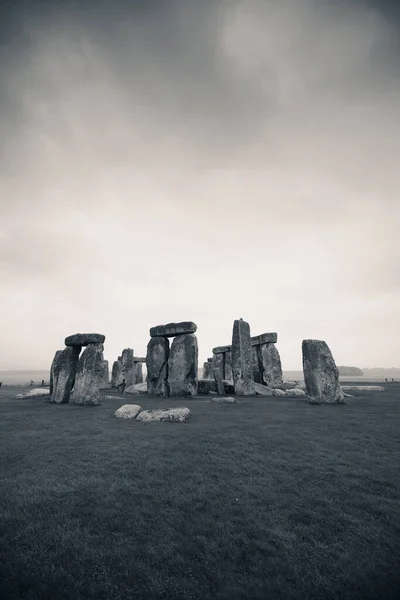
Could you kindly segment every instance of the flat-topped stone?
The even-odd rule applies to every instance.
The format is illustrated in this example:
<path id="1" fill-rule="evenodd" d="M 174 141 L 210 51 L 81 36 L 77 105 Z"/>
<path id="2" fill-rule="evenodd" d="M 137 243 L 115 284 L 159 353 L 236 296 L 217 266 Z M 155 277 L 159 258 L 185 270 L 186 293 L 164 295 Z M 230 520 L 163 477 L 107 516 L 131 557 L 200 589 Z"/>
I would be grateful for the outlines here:
<path id="1" fill-rule="evenodd" d="M 105 335 L 96 333 L 76 333 L 78 334 L 71 335 L 65 338 L 65 346 L 86 346 L 90 344 L 103 344 L 105 341 Z"/>
<path id="2" fill-rule="evenodd" d="M 231 351 L 231 346 L 219 346 L 212 349 L 213 354 L 219 354 L 229 352 Z"/>
<path id="3" fill-rule="evenodd" d="M 178 323 L 169 323 L 165 325 L 160 325 L 150 328 L 150 337 L 174 337 L 179 335 L 190 334 L 195 333 L 197 329 L 197 325 L 193 322 L 180 322 Z"/>
<path id="4" fill-rule="evenodd" d="M 252 346 L 262 345 L 263 344 L 276 343 L 277 341 L 277 333 L 275 332 L 272 332 L 268 333 L 264 333 L 260 335 L 251 337 L 251 342 Z"/>

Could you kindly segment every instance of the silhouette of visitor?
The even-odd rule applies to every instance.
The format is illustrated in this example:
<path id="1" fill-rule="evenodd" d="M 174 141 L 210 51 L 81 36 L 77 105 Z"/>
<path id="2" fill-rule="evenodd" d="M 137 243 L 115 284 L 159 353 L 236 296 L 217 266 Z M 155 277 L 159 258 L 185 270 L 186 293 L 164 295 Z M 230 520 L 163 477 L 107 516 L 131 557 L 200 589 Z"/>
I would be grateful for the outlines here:
<path id="1" fill-rule="evenodd" d="M 385 378 L 385 382 L 388 382 L 388 380 L 389 379 Z"/>
<path id="2" fill-rule="evenodd" d="M 30 381 L 30 386 L 32 387 L 34 384 L 33 380 Z"/>
<path id="3" fill-rule="evenodd" d="M 122 383 L 118 385 L 118 391 L 119 393 L 123 393 L 125 390 L 126 386 L 125 379 L 123 379 Z"/>
<path id="4" fill-rule="evenodd" d="M 1 386 L 3 382 L 0 382 L 0 388 Z"/>

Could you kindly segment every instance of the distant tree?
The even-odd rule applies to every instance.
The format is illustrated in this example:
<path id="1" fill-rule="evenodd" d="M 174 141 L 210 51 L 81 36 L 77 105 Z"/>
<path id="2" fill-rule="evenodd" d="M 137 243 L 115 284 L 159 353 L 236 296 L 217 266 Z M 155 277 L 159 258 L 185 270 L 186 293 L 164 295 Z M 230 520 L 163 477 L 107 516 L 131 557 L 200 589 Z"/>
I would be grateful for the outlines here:
<path id="1" fill-rule="evenodd" d="M 362 370 L 360 368 L 348 366 L 338 366 L 339 374 L 339 375 L 344 376 L 363 376 L 364 374 Z"/>

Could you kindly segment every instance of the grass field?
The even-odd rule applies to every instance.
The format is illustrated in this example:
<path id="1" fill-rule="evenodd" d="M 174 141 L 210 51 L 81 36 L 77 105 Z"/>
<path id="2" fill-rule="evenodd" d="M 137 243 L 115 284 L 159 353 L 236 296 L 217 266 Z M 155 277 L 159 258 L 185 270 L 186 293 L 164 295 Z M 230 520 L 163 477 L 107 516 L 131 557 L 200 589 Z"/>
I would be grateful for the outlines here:
<path id="1" fill-rule="evenodd" d="M 310 406 L 300 399 L 248 398 L 231 405 L 213 405 L 204 398 L 166 401 L 169 406 L 188 405 L 192 410 L 192 420 L 188 424 L 123 422 L 114 418 L 114 411 L 124 403 L 140 403 L 145 409 L 166 404 L 162 399 L 122 396 L 120 400 L 104 400 L 100 407 L 76 407 L 72 405 L 52 405 L 42 399 L 15 400 L 18 390 L 0 389 L 0 450 L 1 472 L 0 501 L 0 598 L 14 600 L 227 599 L 298 600 L 392 600 L 400 598 L 400 384 L 387 384 L 385 393 L 362 393 L 342 406 Z"/>

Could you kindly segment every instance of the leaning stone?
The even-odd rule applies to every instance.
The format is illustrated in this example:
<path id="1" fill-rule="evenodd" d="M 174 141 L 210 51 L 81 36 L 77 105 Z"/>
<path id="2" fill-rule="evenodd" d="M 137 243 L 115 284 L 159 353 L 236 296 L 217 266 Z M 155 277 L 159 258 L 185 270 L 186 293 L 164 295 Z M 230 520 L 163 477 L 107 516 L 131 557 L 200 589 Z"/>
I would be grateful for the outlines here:
<path id="1" fill-rule="evenodd" d="M 373 385 L 369 386 L 367 385 L 363 386 L 351 385 L 347 385 L 343 386 L 342 384 L 341 388 L 343 392 L 352 391 L 369 391 L 384 392 L 385 388 L 382 386 Z"/>
<path id="2" fill-rule="evenodd" d="M 337 403 L 344 403 L 344 399 L 343 392 L 339 383 L 339 372 L 329 348 L 325 341 L 319 340 L 305 339 L 302 343 L 303 369 L 307 395 L 310 397 L 312 403 L 324 403 L 328 404 Z"/>
<path id="3" fill-rule="evenodd" d="M 272 344 L 266 344 L 259 346 L 259 350 L 261 358 L 262 370 L 262 381 L 268 386 L 274 388 L 282 387 L 283 383 L 281 362 L 279 353 L 275 345 L 271 343 Z"/>
<path id="4" fill-rule="evenodd" d="M 115 411 L 115 416 L 120 419 L 133 419 L 137 417 L 141 410 L 141 406 L 133 404 L 127 404 L 120 407 L 120 408 Z"/>
<path id="5" fill-rule="evenodd" d="M 74 386 L 76 379 L 78 361 L 81 348 L 76 346 L 68 346 L 55 359 L 53 367 L 53 373 L 51 402 L 59 404 L 68 403 L 70 398 L 71 392 Z"/>
<path id="6" fill-rule="evenodd" d="M 272 395 L 275 396 L 280 397 L 284 397 L 286 396 L 286 392 L 285 391 L 278 388 L 276 388 L 272 390 Z"/>
<path id="7" fill-rule="evenodd" d="M 255 393 L 256 395 L 265 396 L 272 396 L 273 392 L 272 388 L 266 386 L 258 383 L 254 383 L 254 387 Z"/>
<path id="8" fill-rule="evenodd" d="M 175 337 L 171 345 L 171 349 L 168 364 L 168 380 L 170 392 L 170 396 L 179 396 L 188 397 L 197 395 L 198 369 L 198 345 L 196 335 L 192 334 L 186 334 Z"/>
<path id="9" fill-rule="evenodd" d="M 170 323 L 165 325 L 161 325 L 150 328 L 150 337 L 174 337 L 180 335 L 190 334 L 194 334 L 197 329 L 197 325 L 192 322 L 181 322 L 177 323 Z"/>
<path id="10" fill-rule="evenodd" d="M 111 387 L 114 388 L 118 388 L 118 387 L 122 382 L 123 378 L 122 371 L 122 362 L 118 360 L 113 363 L 111 382 Z"/>
<path id="11" fill-rule="evenodd" d="M 141 395 L 147 394 L 147 382 L 143 382 L 141 383 L 135 384 L 126 388 L 125 391 L 126 394 Z"/>
<path id="12" fill-rule="evenodd" d="M 220 354 L 228 352 L 232 351 L 231 350 L 231 346 L 219 346 L 212 349 L 213 354 Z"/>
<path id="13" fill-rule="evenodd" d="M 242 319 L 234 321 L 232 340 L 232 361 L 233 379 L 235 387 L 235 394 L 241 396 L 254 395 L 254 387 L 253 366 L 250 328 L 249 324 Z"/>
<path id="14" fill-rule="evenodd" d="M 100 405 L 99 383 L 100 375 L 102 371 L 102 360 L 103 344 L 90 344 L 85 349 L 79 359 L 77 367 L 75 384 L 71 396 L 71 400 L 74 404 L 81 405 Z"/>
<path id="15" fill-rule="evenodd" d="M 169 396 L 168 372 L 169 346 L 169 340 L 163 337 L 152 337 L 147 346 L 146 364 L 147 370 L 147 374 L 148 394 L 151 396 Z"/>
<path id="16" fill-rule="evenodd" d="M 277 335 L 276 331 L 271 333 L 265 333 L 258 336 L 251 337 L 251 342 L 252 346 L 260 345 L 264 344 L 275 343 L 277 342 Z"/>
<path id="17" fill-rule="evenodd" d="M 125 379 L 126 386 L 128 387 L 136 383 L 134 380 L 134 364 L 133 360 L 134 356 L 134 350 L 130 348 L 127 348 L 122 351 L 122 361 L 121 359 L 122 367 L 122 378 Z"/>
<path id="18" fill-rule="evenodd" d="M 297 388 L 293 388 L 291 389 L 287 389 L 285 392 L 286 397 L 305 397 L 306 395 L 305 391 L 301 389 Z"/>
<path id="19" fill-rule="evenodd" d="M 65 343 L 66 346 L 86 346 L 90 344 L 104 344 L 105 340 L 105 336 L 101 334 L 95 333 L 78 333 L 67 337 L 66 336 Z"/>
<path id="20" fill-rule="evenodd" d="M 235 403 L 236 401 L 236 399 L 232 397 L 216 397 L 212 399 L 211 402 L 220 403 Z"/>
<path id="21" fill-rule="evenodd" d="M 153 410 L 149 410 L 141 411 L 138 415 L 136 419 L 138 421 L 142 421 L 146 422 L 155 421 L 183 422 L 187 422 L 190 418 L 190 410 L 184 406 L 180 408 L 173 408 Z"/>
<path id="22" fill-rule="evenodd" d="M 51 365 L 50 372 L 50 380 L 49 384 L 50 394 L 52 394 L 53 390 L 53 385 L 54 369 L 55 365 L 57 362 L 58 357 L 62 354 L 63 350 L 58 350 L 56 352 Z"/>

